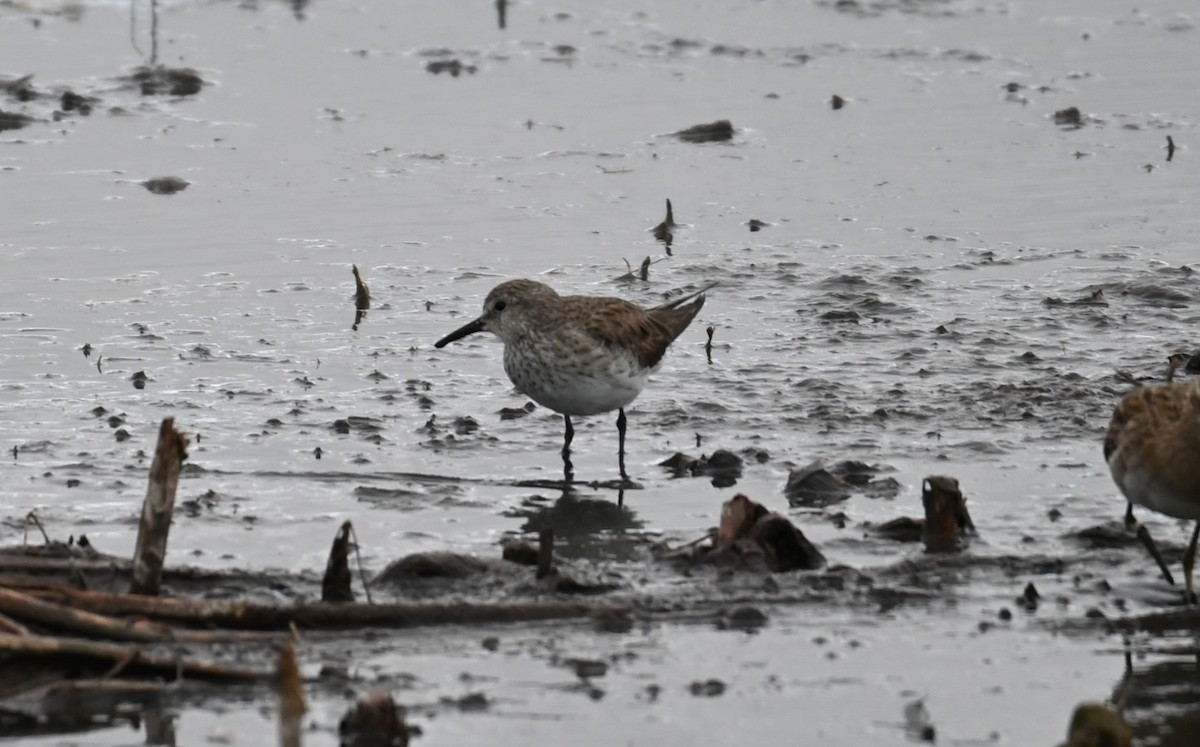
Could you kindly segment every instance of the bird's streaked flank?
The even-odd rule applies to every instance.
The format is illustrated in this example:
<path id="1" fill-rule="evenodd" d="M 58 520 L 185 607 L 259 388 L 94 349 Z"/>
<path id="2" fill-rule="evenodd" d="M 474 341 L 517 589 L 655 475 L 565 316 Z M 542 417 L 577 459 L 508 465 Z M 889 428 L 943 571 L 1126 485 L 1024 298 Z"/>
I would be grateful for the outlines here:
<path id="1" fill-rule="evenodd" d="M 668 347 L 687 328 L 706 301 L 704 294 L 711 286 L 648 310 L 620 298 L 593 296 L 561 296 L 546 284 L 526 279 L 502 282 L 487 295 L 481 316 L 434 343 L 437 349 L 476 332 L 490 331 L 504 342 L 504 369 L 516 388 L 539 404 L 564 415 L 565 437 L 562 453 L 566 483 L 573 479 L 573 468 L 569 457 L 574 431 L 571 418 L 618 410 L 619 468 L 622 482 L 629 483 L 624 460 L 626 421 L 624 409 L 641 393 L 651 372 L 658 367 Z"/>

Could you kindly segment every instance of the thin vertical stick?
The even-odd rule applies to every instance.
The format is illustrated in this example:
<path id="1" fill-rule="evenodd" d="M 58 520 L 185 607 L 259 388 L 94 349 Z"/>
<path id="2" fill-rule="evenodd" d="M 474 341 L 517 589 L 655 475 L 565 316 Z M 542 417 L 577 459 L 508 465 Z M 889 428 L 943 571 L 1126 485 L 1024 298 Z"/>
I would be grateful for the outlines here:
<path id="1" fill-rule="evenodd" d="M 172 518 L 176 491 L 188 441 L 174 426 L 174 418 L 167 418 L 162 421 L 154 458 L 151 466 L 148 487 L 140 521 L 133 559 L 131 593 L 157 596 L 160 589 L 168 535 Z"/>

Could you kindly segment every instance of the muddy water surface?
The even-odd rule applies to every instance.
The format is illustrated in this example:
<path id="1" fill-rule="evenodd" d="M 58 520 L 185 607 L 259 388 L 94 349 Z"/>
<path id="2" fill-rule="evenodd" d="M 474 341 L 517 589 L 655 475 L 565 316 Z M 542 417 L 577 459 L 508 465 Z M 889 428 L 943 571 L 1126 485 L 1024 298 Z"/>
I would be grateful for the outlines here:
<path id="1" fill-rule="evenodd" d="M 30 509 L 56 536 L 83 533 L 102 550 L 127 555 L 158 421 L 172 415 L 194 442 L 170 549 L 175 562 L 215 567 L 319 569 L 338 523 L 354 521 L 370 568 L 412 551 L 449 549 L 487 554 L 562 494 L 516 484 L 560 477 L 561 418 L 542 409 L 509 421 L 498 411 L 525 405 L 502 373 L 499 343 L 481 336 L 437 351 L 431 343 L 477 314 L 486 291 L 503 278 L 534 276 L 565 292 L 616 294 L 651 305 L 671 291 L 721 282 L 630 413 L 629 468 L 642 488 L 625 492 L 622 528 L 562 540 L 561 552 L 609 564 L 626 579 L 620 600 L 752 601 L 770 620 L 755 633 L 724 631 L 706 620 L 650 621 L 623 635 L 597 635 L 585 626 L 390 633 L 356 647 L 317 639 L 303 661 L 308 675 L 331 663 L 353 673 L 352 691 L 387 684 L 426 731 L 421 743 L 689 744 L 795 737 L 854 747 L 903 741 L 903 706 L 923 696 L 940 737 L 955 743 L 1055 744 L 1078 700 L 1109 698 L 1125 673 L 1121 639 L 1091 627 L 1066 636 L 1059 625 L 1155 609 L 1176 600 L 1138 548 L 1092 549 L 1066 537 L 1122 514 L 1098 446 L 1114 402 L 1129 387 L 1113 371 L 1161 377 L 1166 355 L 1194 345 L 1199 227 L 1194 159 L 1197 22 L 1191 4 L 926 2 L 524 3 L 511 7 L 503 31 L 491 5 L 356 3 L 172 3 L 159 9 L 157 61 L 200 74 L 198 94 L 143 93 L 130 76 L 152 53 L 148 10 L 120 3 L 11 3 L 0 7 L 0 110 L 33 118 L 0 134 L 0 181 L 6 218 L 0 242 L 0 432 L 4 433 L 0 538 L 15 544 Z M 901 604 L 862 591 L 814 596 L 805 578 L 686 576 L 652 564 L 640 540 L 686 541 L 708 530 L 735 489 L 793 517 L 833 562 L 860 570 Z M 867 538 L 862 525 L 918 512 L 921 480 L 932 473 L 958 477 L 983 537 L 945 567 L 913 547 Z M 893 497 L 856 496 L 830 509 L 789 509 L 781 490 L 790 468 L 860 459 L 899 483 Z M 269 696 L 180 705 L 176 730 L 182 742 L 260 743 L 274 732 Z M 613 418 L 579 421 L 573 452 L 577 478 L 605 482 L 617 477 Z M 670 475 L 657 464 L 679 450 L 697 456 L 722 447 L 748 460 L 735 488 Z M 347 688 L 314 688 L 311 743 L 331 743 Z M 1130 714 L 1146 744 L 1168 744 L 1177 713 L 1148 701 Z M 737 130 L 730 143 L 684 144 L 669 133 L 727 117 Z M 354 329 L 352 262 L 372 284 L 373 308 Z M 572 656 L 608 660 L 607 675 L 582 684 L 560 660 Z M 651 234 L 668 197 L 679 221 L 670 257 Z M 1171 548 L 1186 542 L 1186 527 L 1146 513 L 1153 533 Z M 1035 613 L 1001 614 L 1031 581 L 1045 599 Z M 151 194 L 141 182 L 168 175 L 189 182 L 175 195 Z M 89 745 L 142 741 L 125 728 L 84 734 Z M 94 98 L 89 114 L 61 110 L 66 91 Z M 648 282 L 615 280 L 647 256 L 653 259 Z M 1138 677 L 1180 664 L 1151 656 L 1137 661 Z M 483 692 L 491 706 L 468 712 L 453 702 Z M 22 739 L 22 744 L 83 744 L 78 737 Z M 582 496 L 615 502 L 613 490 L 580 489 Z M 716 327 L 711 364 L 703 350 L 707 325 Z M 478 645 L 488 633 L 501 637 L 495 653 Z M 1195 686 L 1195 666 L 1171 672 Z M 690 686 L 720 679 L 722 693 Z"/>

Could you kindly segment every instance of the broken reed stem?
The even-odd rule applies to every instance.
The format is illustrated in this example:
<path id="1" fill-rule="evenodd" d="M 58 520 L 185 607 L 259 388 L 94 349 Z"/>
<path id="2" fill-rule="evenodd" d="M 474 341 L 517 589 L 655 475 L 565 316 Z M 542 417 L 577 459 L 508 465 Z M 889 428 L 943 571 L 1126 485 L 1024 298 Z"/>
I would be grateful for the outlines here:
<path id="1" fill-rule="evenodd" d="M 290 644 L 286 644 L 280 648 L 277 673 L 277 684 L 279 693 L 280 711 L 279 738 L 281 747 L 301 747 L 302 719 L 307 709 L 304 698 L 302 683 L 294 647 Z"/>
<path id="2" fill-rule="evenodd" d="M 148 488 L 141 515 L 133 559 L 131 593 L 155 596 L 159 593 L 168 535 L 172 518 L 176 491 L 188 441 L 174 426 L 174 418 L 165 418 L 161 424 L 155 454 L 150 471 Z"/>

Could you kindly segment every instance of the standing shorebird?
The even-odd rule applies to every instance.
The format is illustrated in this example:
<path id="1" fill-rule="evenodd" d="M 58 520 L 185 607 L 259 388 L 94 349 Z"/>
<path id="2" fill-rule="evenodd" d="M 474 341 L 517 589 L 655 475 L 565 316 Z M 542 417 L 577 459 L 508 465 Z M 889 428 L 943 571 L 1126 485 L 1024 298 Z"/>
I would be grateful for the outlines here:
<path id="1" fill-rule="evenodd" d="M 574 478 L 569 449 L 574 435 L 572 416 L 587 416 L 618 410 L 619 464 L 621 480 L 629 483 L 625 465 L 626 407 L 638 396 L 672 342 L 688 327 L 705 302 L 704 294 L 712 285 L 686 296 L 647 310 L 620 298 L 591 296 L 561 296 L 544 283 L 520 278 L 499 284 L 487 296 L 481 316 L 434 343 L 437 349 L 476 332 L 490 331 L 504 342 L 504 369 L 515 387 L 532 400 L 563 415 L 566 429 L 562 453 L 566 483 Z"/>
<path id="2" fill-rule="evenodd" d="M 1137 526 L 1138 537 L 1151 553 L 1168 581 L 1175 582 L 1144 526 L 1137 525 L 1133 517 L 1133 503 L 1173 517 L 1197 522 L 1183 558 L 1186 601 L 1195 602 L 1192 575 L 1200 532 L 1200 379 L 1172 383 L 1174 373 L 1181 360 L 1172 355 L 1166 384 L 1139 387 L 1125 395 L 1114 412 L 1104 442 L 1104 453 L 1114 480 L 1129 502 L 1125 520 L 1128 527 Z"/>

